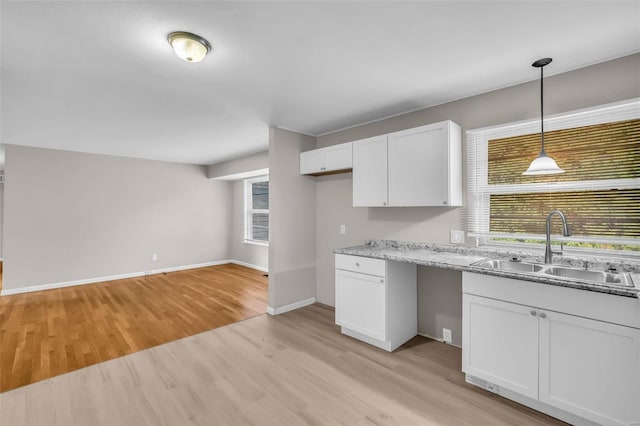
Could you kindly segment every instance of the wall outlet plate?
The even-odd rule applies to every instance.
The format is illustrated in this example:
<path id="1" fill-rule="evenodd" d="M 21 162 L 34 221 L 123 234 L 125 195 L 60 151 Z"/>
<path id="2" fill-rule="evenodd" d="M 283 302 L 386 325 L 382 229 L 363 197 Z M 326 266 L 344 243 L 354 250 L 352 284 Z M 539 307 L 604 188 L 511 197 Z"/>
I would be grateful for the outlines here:
<path id="1" fill-rule="evenodd" d="M 444 328 L 443 329 L 443 342 L 451 344 L 452 342 L 452 334 L 450 329 Z"/>
<path id="2" fill-rule="evenodd" d="M 465 232 L 460 230 L 450 230 L 450 243 L 455 244 L 464 244 L 465 240 Z"/>
<path id="3" fill-rule="evenodd" d="M 340 226 L 340 234 L 346 234 L 346 225 L 342 224 Z"/>

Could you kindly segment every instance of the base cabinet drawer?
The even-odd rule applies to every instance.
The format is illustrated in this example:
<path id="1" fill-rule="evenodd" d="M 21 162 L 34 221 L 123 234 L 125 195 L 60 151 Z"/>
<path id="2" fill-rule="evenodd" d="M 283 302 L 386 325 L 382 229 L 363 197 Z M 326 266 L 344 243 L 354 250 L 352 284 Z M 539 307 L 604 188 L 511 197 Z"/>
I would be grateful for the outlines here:
<path id="1" fill-rule="evenodd" d="M 335 261 L 336 269 L 356 272 L 365 274 L 378 276 L 382 277 L 386 277 L 386 261 L 382 259 L 370 258 L 359 256 L 336 254 Z"/>
<path id="2" fill-rule="evenodd" d="M 393 351 L 417 334 L 417 272 L 416 265 L 370 258 L 337 254 L 335 275 L 336 295 L 336 324 L 341 325 L 342 333 L 389 351 Z"/>

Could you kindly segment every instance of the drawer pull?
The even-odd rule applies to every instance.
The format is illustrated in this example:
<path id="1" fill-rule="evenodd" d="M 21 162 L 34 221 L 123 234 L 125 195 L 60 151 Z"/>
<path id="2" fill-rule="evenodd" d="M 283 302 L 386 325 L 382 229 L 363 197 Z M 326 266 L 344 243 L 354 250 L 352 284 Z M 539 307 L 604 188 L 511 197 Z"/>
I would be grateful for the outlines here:
<path id="1" fill-rule="evenodd" d="M 356 261 L 355 266 L 359 267 L 361 265 L 357 262 Z"/>
<path id="2" fill-rule="evenodd" d="M 547 315 L 543 312 L 541 313 L 540 314 L 540 318 L 544 318 L 543 319 L 547 317 Z"/>
<path id="3" fill-rule="evenodd" d="M 536 316 L 537 314 L 538 313 L 534 310 L 533 310 L 529 313 L 533 316 Z"/>
<path id="4" fill-rule="evenodd" d="M 380 282 L 383 283 L 384 283 L 384 279 L 380 279 Z"/>

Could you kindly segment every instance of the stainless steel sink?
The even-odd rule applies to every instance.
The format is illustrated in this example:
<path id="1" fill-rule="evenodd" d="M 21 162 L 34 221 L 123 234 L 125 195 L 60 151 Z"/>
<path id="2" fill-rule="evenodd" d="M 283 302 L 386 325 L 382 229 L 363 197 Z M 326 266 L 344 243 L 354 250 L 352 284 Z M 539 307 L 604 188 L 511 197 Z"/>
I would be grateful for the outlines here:
<path id="1" fill-rule="evenodd" d="M 608 284 L 627 287 L 634 287 L 634 285 L 631 281 L 629 274 L 625 273 L 612 272 L 588 270 L 570 268 L 558 266 L 551 266 L 544 269 L 545 274 L 566 278 L 588 281 L 604 284 Z"/>
<path id="2" fill-rule="evenodd" d="M 543 269 L 545 265 L 523 262 L 506 260 L 498 259 L 487 259 L 474 263 L 473 266 L 476 266 L 491 269 L 512 271 L 523 272 L 537 272 Z"/>
<path id="3" fill-rule="evenodd" d="M 474 263 L 473 262 L 472 266 L 496 270 L 515 272 L 530 273 L 536 275 L 549 275 L 555 277 L 572 280 L 584 281 L 614 286 L 627 287 L 635 287 L 633 282 L 629 273 L 624 273 L 609 271 L 603 271 L 580 269 L 555 265 L 550 265 L 500 259 L 485 259 Z"/>

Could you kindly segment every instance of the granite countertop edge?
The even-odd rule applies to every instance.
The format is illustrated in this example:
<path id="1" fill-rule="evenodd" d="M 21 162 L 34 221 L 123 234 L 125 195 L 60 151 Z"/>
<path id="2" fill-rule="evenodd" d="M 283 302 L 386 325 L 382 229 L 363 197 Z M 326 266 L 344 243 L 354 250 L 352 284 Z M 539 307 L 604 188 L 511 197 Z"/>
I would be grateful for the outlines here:
<path id="1" fill-rule="evenodd" d="M 640 298 L 640 289 L 637 285 L 640 281 L 640 261 L 626 260 L 615 260 L 599 257 L 587 257 L 581 258 L 561 256 L 556 256 L 557 263 L 568 266 L 581 267 L 587 266 L 605 268 L 614 267 L 621 271 L 630 272 L 636 288 L 618 287 L 582 281 L 521 272 L 488 269 L 471 265 L 476 262 L 488 258 L 517 258 L 524 261 L 543 263 L 540 255 L 532 252 L 513 250 L 490 249 L 443 244 L 420 243 L 389 240 L 368 240 L 364 245 L 344 248 L 335 249 L 334 253 L 405 262 L 426 266 L 478 273 L 495 276 L 519 279 L 538 283 L 565 287 L 635 298 Z"/>

